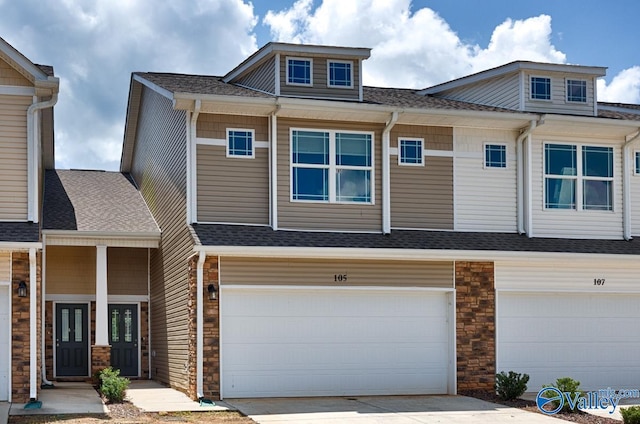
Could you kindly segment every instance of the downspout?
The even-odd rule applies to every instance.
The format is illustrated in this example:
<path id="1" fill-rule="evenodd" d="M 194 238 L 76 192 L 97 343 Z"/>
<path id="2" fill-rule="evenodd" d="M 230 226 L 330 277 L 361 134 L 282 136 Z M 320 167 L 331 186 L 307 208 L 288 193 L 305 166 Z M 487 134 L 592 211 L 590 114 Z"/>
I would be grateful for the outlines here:
<path id="1" fill-rule="evenodd" d="M 37 263 L 36 248 L 29 248 L 29 263 L 30 305 L 30 356 L 30 362 L 29 366 L 30 372 L 30 399 L 34 400 L 37 399 L 37 315 L 37 296 L 38 292 L 37 279 Z"/>
<path id="2" fill-rule="evenodd" d="M 630 159 L 629 151 L 632 143 L 633 143 L 640 139 L 640 127 L 638 131 L 633 137 L 628 140 L 626 140 L 623 146 L 623 222 L 623 236 L 625 240 L 629 241 L 632 239 L 631 232 L 631 188 L 630 190 L 631 180 L 630 176 L 633 166 L 630 166 Z"/>
<path id="3" fill-rule="evenodd" d="M 197 265 L 197 276 L 196 301 L 197 309 L 196 313 L 197 329 L 196 364 L 196 390 L 197 398 L 199 399 L 203 398 L 203 339 L 203 311 L 204 307 L 203 300 L 203 295 L 204 265 L 206 258 L 206 252 L 200 250 Z"/>
<path id="4" fill-rule="evenodd" d="M 197 213 L 195 205 L 197 204 L 195 197 L 197 193 L 196 185 L 197 177 L 196 163 L 197 159 L 196 154 L 197 147 L 196 140 L 197 122 L 201 109 L 201 100 L 196 98 L 193 112 L 191 114 L 189 129 L 189 136 L 187 142 L 187 198 L 187 224 L 190 225 L 197 220 Z"/>
<path id="5" fill-rule="evenodd" d="M 524 152 L 524 139 L 527 138 L 536 126 L 536 121 L 531 119 L 529 126 L 525 128 L 517 138 L 516 143 L 516 150 L 517 186 L 517 218 L 518 234 L 525 234 L 524 221 L 524 161 L 525 157 Z"/>
<path id="6" fill-rule="evenodd" d="M 398 119 L 398 112 L 394 110 L 382 133 L 382 228 L 384 234 L 390 234 L 391 230 L 390 191 L 390 158 L 389 154 L 390 146 L 390 131 L 394 126 Z"/>
<path id="7" fill-rule="evenodd" d="M 42 246 L 43 244 L 42 252 L 41 275 L 41 312 L 42 316 L 41 321 L 41 374 L 42 386 L 46 386 L 53 387 L 53 383 L 46 378 L 46 354 L 45 350 L 46 342 L 46 335 L 45 333 L 46 329 L 45 325 L 46 309 L 46 267 L 46 235 L 42 234 Z"/>
<path id="8" fill-rule="evenodd" d="M 277 152 L 278 132 L 277 119 L 277 115 L 281 108 L 281 104 L 277 104 L 275 109 L 271 114 L 271 120 L 270 125 L 271 129 L 270 158 L 270 198 L 271 208 L 270 212 L 271 216 L 271 226 L 274 231 L 278 231 L 278 199 L 277 195 L 278 191 L 278 184 L 277 173 L 278 169 Z"/>
<path id="9" fill-rule="evenodd" d="M 35 113 L 40 110 L 52 107 L 57 103 L 58 97 L 58 93 L 53 93 L 51 99 L 43 102 L 31 104 L 27 110 L 27 173 L 28 203 L 27 220 L 34 223 L 39 223 L 38 171 L 38 167 L 40 151 L 38 142 L 39 136 L 36 130 L 36 124 Z"/>

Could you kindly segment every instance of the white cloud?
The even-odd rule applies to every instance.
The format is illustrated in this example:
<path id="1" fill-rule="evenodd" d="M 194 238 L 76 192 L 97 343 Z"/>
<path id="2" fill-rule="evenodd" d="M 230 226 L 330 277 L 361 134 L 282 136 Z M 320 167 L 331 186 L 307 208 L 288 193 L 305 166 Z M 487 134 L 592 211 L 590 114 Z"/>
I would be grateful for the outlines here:
<path id="1" fill-rule="evenodd" d="M 612 79 L 608 85 L 604 79 L 598 80 L 598 99 L 601 101 L 612 102 L 631 103 L 640 104 L 640 66 L 636 66 L 622 71 Z"/>

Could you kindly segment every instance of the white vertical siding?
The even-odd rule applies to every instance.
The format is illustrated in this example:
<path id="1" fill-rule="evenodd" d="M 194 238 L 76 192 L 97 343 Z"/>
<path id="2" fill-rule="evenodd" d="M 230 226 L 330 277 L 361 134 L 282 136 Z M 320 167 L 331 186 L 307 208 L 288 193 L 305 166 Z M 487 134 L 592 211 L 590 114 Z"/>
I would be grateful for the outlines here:
<path id="1" fill-rule="evenodd" d="M 589 210 L 585 211 L 567 210 L 544 210 L 544 189 L 543 146 L 545 142 L 556 142 L 562 144 L 570 144 L 604 146 L 612 146 L 611 142 L 590 141 L 587 143 L 582 140 L 570 141 L 555 141 L 551 139 L 532 139 L 532 214 L 533 222 L 532 235 L 538 237 L 549 237 L 585 239 L 621 239 L 623 235 L 622 214 L 622 173 L 621 150 L 619 146 L 613 146 L 614 158 L 613 211 L 601 211 Z M 581 203 L 581 198 L 576 200 Z M 579 147 L 578 154 L 581 152 Z"/>
<path id="2" fill-rule="evenodd" d="M 454 157 L 455 187 L 454 191 L 455 201 L 455 231 L 478 231 L 515 232 L 517 228 L 516 193 L 516 143 L 517 133 L 512 131 L 486 130 L 463 128 L 454 128 Z M 484 142 L 503 144 L 507 144 L 507 169 L 484 169 Z"/>

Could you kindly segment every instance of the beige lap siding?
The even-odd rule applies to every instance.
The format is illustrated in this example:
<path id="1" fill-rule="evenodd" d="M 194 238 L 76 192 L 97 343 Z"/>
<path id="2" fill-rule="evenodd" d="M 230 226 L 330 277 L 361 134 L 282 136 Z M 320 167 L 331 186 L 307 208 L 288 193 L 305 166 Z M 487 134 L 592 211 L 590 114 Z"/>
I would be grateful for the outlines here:
<path id="1" fill-rule="evenodd" d="M 453 288 L 453 264 L 449 262 L 341 260 L 308 260 L 222 257 L 220 261 L 221 285 L 283 285 L 340 287 L 349 286 L 378 286 L 390 288 L 401 287 L 420 287 Z"/>
<path id="2" fill-rule="evenodd" d="M 285 119 L 278 119 L 278 224 L 281 229 L 307 229 L 349 231 L 363 231 L 380 232 L 382 228 L 382 202 L 381 141 L 382 125 L 352 122 L 316 121 Z M 373 132 L 374 151 L 374 204 L 354 203 L 345 204 L 317 202 L 291 201 L 291 176 L 290 161 L 291 149 L 290 128 L 298 129 Z"/>

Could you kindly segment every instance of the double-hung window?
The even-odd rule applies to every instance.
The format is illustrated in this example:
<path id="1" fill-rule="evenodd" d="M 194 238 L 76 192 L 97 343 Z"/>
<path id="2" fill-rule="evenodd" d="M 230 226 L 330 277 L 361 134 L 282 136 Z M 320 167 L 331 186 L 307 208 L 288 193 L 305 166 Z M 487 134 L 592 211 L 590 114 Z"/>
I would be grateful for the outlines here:
<path id="1" fill-rule="evenodd" d="M 536 77 L 532 76 L 530 79 L 530 96 L 532 100 L 551 100 L 551 79 L 546 77 Z"/>
<path id="2" fill-rule="evenodd" d="M 290 57 L 287 58 L 286 77 L 287 84 L 292 85 L 296 85 L 311 86 L 313 83 L 313 64 L 312 59 Z"/>
<path id="3" fill-rule="evenodd" d="M 424 165 L 423 144 L 423 139 L 400 138 L 398 141 L 398 163 L 401 165 L 409 165 L 420 166 Z"/>
<path id="4" fill-rule="evenodd" d="M 349 132 L 293 129 L 291 133 L 291 199 L 297 201 L 314 201 L 334 203 L 373 203 L 373 137 L 371 133 L 361 133 Z"/>
<path id="5" fill-rule="evenodd" d="M 567 94 L 567 102 L 573 102 L 586 103 L 587 100 L 586 95 L 586 80 L 575 80 L 569 79 L 566 84 Z"/>
<path id="6" fill-rule="evenodd" d="M 254 158 L 255 156 L 254 130 L 244 129 L 227 129 L 227 157 L 246 158 Z"/>
<path id="7" fill-rule="evenodd" d="M 328 60 L 328 87 L 351 88 L 353 87 L 353 69 L 352 62 L 348 61 L 340 61 Z"/>
<path id="8" fill-rule="evenodd" d="M 613 210 L 613 147 L 582 146 L 559 144 L 546 144 L 544 156 L 545 186 L 545 208 L 552 209 L 595 210 L 608 211 Z"/>

